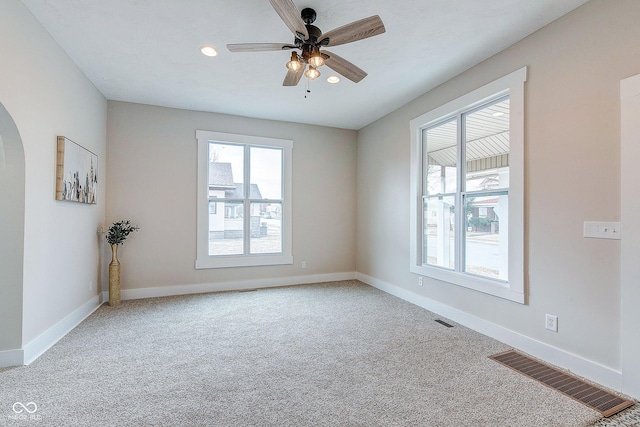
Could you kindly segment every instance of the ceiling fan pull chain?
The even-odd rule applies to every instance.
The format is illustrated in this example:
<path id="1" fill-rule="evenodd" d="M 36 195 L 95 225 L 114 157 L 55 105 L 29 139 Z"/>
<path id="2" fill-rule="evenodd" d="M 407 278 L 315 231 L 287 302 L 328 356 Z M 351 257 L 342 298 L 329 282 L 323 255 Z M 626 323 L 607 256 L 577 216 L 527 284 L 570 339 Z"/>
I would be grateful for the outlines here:
<path id="1" fill-rule="evenodd" d="M 310 84 L 311 79 L 308 78 L 307 77 L 305 87 L 306 85 L 305 92 L 305 99 L 307 99 L 308 94 L 312 93 L 311 92 L 310 87 L 311 82 Z"/>

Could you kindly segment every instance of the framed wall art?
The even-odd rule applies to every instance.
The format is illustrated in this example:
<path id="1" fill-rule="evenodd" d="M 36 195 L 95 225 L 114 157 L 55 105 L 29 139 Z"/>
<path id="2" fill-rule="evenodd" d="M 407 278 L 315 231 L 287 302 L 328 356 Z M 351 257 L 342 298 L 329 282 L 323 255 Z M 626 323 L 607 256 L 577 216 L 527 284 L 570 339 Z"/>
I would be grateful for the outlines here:
<path id="1" fill-rule="evenodd" d="M 97 155 L 77 144 L 64 136 L 57 136 L 57 143 L 56 193 L 56 200 L 61 200 L 70 201 L 88 204 L 96 204 L 97 198 L 98 170 L 97 169 L 98 159 Z"/>

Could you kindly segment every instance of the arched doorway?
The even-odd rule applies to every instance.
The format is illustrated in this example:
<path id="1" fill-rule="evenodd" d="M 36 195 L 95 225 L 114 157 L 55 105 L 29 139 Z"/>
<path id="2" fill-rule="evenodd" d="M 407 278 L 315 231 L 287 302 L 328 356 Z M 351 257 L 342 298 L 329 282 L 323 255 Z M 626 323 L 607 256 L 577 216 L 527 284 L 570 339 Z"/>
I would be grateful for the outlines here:
<path id="1" fill-rule="evenodd" d="M 23 280 L 25 183 L 25 165 L 23 144 L 16 125 L 12 118 L 1 102 L 0 104 L 0 273 L 0 323 L 2 330 L 0 337 L 0 367 L 11 365 L 22 364 L 22 350 Z"/>

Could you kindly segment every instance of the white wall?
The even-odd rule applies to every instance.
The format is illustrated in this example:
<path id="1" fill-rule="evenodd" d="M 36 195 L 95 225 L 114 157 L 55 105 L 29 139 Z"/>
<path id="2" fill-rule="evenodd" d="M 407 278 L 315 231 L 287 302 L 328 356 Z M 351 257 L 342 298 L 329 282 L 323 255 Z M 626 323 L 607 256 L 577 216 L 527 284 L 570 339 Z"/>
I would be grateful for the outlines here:
<path id="1" fill-rule="evenodd" d="M 267 281 L 268 279 L 355 272 L 356 131 L 305 125 L 109 101 L 108 107 L 107 223 L 122 219 L 130 219 L 141 227 L 140 231 L 132 235 L 119 252 L 123 297 L 131 296 L 130 290 L 152 288 L 156 291 L 136 295 L 163 294 L 157 288 L 172 287 L 169 293 L 180 292 L 180 288 L 193 290 L 193 285 L 208 284 L 212 286 L 197 289 L 216 290 L 216 285 L 247 281 Z M 195 270 L 196 244 L 196 142 L 195 133 L 196 129 L 293 140 L 293 247 L 294 265 L 261 267 Z M 307 269 L 301 269 L 300 261 L 307 261 Z M 104 263 L 111 261 L 109 254 Z"/>
<path id="2" fill-rule="evenodd" d="M 640 365 L 637 358 L 640 353 L 640 312 L 637 307 L 640 300 L 640 265 L 637 258 L 640 253 L 640 228 L 637 223 L 640 216 L 640 198 L 638 198 L 638 182 L 640 182 L 640 129 L 640 74 L 621 80 L 621 219 L 626 226 L 621 244 L 621 321 L 623 388 L 629 395 L 640 396 Z"/>
<path id="3" fill-rule="evenodd" d="M 0 348 L 0 366 L 21 363 L 18 357 L 14 354 L 8 355 L 8 351 L 21 348 L 22 338 L 22 309 L 23 303 L 22 294 L 24 235 L 24 158 L 23 145 L 16 125 L 4 106 L 0 102 L 0 286 Z"/>
<path id="4" fill-rule="evenodd" d="M 620 220 L 620 126 L 619 81 L 640 71 L 640 28 L 637 24 L 640 8 L 638 0 L 594 0 L 509 48 L 361 130 L 358 136 L 358 158 L 357 271 L 367 276 L 468 314 L 487 324 L 493 324 L 613 370 L 620 371 L 620 241 L 587 239 L 581 237 L 584 220 Z M 423 287 L 417 287 L 417 277 L 409 272 L 409 120 L 524 66 L 529 66 L 525 106 L 525 264 L 528 289 L 528 304 L 522 305 L 427 278 Z M 559 317 L 559 333 L 553 333 L 544 329 L 545 312 Z"/>
<path id="5" fill-rule="evenodd" d="M 106 100 L 95 88 L 28 11 L 19 0 L 7 0 L 2 2 L 0 17 L 0 55 L 2 62 L 0 73 L 0 101 L 16 123 L 23 144 L 25 161 L 24 272 L 21 292 L 23 296 L 22 343 L 23 347 L 93 299 L 97 302 L 99 270 L 97 227 L 103 222 L 105 203 L 106 117 Z M 55 201 L 56 135 L 64 135 L 98 155 L 99 191 L 97 205 L 85 205 Z"/>

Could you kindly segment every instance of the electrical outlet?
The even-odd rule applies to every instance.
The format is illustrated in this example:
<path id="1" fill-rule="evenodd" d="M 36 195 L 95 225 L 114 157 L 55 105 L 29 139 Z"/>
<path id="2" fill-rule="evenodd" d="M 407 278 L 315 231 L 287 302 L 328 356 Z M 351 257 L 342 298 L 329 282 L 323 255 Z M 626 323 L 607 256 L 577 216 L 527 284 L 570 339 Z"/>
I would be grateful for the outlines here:
<path id="1" fill-rule="evenodd" d="M 301 266 L 302 269 L 306 269 L 307 268 L 307 264 L 306 261 L 302 261 Z"/>
<path id="2" fill-rule="evenodd" d="M 554 315 L 546 314 L 546 329 L 554 332 L 558 332 L 558 317 Z"/>
<path id="3" fill-rule="evenodd" d="M 418 280 L 418 284 L 419 286 L 423 286 L 423 277 L 419 277 Z"/>

